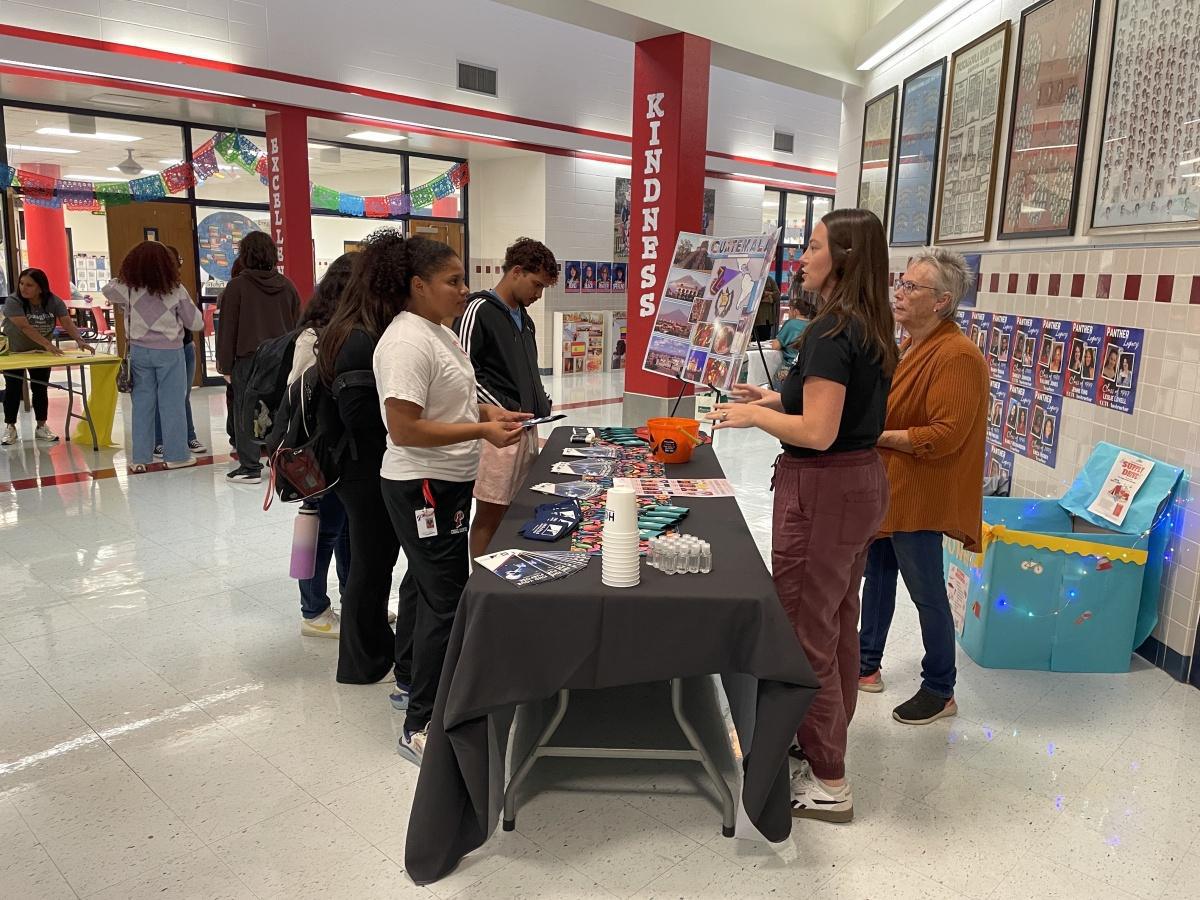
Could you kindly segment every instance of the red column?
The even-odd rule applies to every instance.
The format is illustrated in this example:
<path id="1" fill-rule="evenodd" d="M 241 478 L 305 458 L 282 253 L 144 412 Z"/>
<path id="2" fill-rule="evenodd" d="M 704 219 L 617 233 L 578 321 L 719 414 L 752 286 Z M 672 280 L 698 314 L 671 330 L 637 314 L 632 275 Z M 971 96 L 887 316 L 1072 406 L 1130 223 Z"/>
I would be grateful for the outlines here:
<path id="1" fill-rule="evenodd" d="M 51 291 L 66 302 L 70 296 L 69 249 L 62 206 L 52 208 L 25 202 L 23 207 L 29 266 L 43 270 L 49 279 Z M 23 167 L 32 172 L 56 179 L 60 176 L 60 169 L 57 165 L 43 164 L 28 164 Z"/>
<path id="2" fill-rule="evenodd" d="M 279 250 L 281 261 L 281 271 L 294 283 L 304 303 L 313 294 L 315 263 L 312 233 L 308 155 L 307 116 L 299 110 L 285 109 L 266 115 L 266 132 L 268 163 L 268 185 L 272 236 Z"/>
<path id="3" fill-rule="evenodd" d="M 661 291 L 668 276 L 675 241 L 680 231 L 701 232 L 707 134 L 710 57 L 710 41 L 690 34 L 677 33 L 637 43 L 635 50 L 632 137 L 632 183 L 627 307 L 628 323 L 624 418 L 627 423 L 644 422 L 649 416 L 665 414 L 682 383 L 644 370 L 642 366 Z"/>

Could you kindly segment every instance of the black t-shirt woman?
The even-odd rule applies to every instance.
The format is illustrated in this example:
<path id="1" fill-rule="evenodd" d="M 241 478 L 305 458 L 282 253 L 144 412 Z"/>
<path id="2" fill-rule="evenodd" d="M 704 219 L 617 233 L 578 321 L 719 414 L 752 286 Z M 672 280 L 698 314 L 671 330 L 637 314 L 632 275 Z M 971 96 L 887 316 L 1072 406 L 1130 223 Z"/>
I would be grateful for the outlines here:
<path id="1" fill-rule="evenodd" d="M 793 816 L 840 822 L 851 821 L 854 805 L 845 774 L 846 735 L 857 697 L 859 592 L 868 548 L 882 523 L 889 495 L 885 469 L 875 447 L 884 427 L 887 395 L 898 356 L 887 286 L 887 242 L 879 218 L 867 211 L 850 209 L 831 212 L 816 226 L 801 262 L 803 287 L 822 296 L 817 316 L 803 334 L 795 363 L 779 393 L 740 383 L 733 392 L 739 403 L 720 404 L 710 416 L 719 429 L 757 427 L 781 440 L 783 451 L 775 464 L 772 561 L 775 586 L 798 638 L 820 682 L 820 690 L 796 737 L 806 764 L 793 774 Z"/>

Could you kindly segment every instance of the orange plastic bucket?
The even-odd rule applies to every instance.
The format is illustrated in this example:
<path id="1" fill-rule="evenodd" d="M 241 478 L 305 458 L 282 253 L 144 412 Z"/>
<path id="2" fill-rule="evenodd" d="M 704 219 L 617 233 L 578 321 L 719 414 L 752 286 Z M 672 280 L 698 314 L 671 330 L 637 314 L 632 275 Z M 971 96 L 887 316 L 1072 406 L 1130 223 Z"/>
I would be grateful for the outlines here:
<path id="1" fill-rule="evenodd" d="M 694 447 L 701 443 L 699 436 L 700 422 L 694 419 L 666 417 L 649 419 L 647 425 L 650 436 L 651 449 L 656 460 L 663 463 L 685 463 L 689 461 Z"/>

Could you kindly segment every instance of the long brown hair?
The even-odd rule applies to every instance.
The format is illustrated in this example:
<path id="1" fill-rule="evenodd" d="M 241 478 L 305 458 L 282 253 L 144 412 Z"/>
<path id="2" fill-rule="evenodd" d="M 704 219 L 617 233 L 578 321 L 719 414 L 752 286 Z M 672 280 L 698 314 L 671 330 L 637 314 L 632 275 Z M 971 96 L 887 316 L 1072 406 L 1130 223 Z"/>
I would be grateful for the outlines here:
<path id="1" fill-rule="evenodd" d="M 417 276 L 429 281 L 450 259 L 458 256 L 447 244 L 420 237 L 405 239 L 396 228 L 386 227 L 375 231 L 362 241 L 349 279 L 331 318 L 318 339 L 317 363 L 322 380 L 330 386 L 335 376 L 337 357 L 354 329 L 364 330 L 376 343 L 396 315 L 407 308 L 410 300 L 412 279 Z"/>
<path id="2" fill-rule="evenodd" d="M 837 280 L 833 290 L 821 301 L 817 317 L 831 316 L 836 320 L 833 327 L 824 334 L 835 337 L 855 322 L 861 327 L 867 348 L 879 363 L 885 377 L 891 377 L 900 358 L 894 332 L 895 326 L 887 285 L 888 260 L 887 241 L 882 224 L 874 213 L 861 209 L 833 210 L 822 218 L 828 234 L 828 248 L 832 258 L 832 274 Z M 814 331 L 811 327 L 805 330 L 804 338 Z"/>
<path id="3" fill-rule="evenodd" d="M 130 250 L 123 261 L 118 274 L 118 279 L 128 287 L 137 290 L 144 290 L 151 294 L 162 296 L 169 294 L 181 284 L 178 255 L 169 250 L 165 245 L 154 241 L 143 241 Z"/>

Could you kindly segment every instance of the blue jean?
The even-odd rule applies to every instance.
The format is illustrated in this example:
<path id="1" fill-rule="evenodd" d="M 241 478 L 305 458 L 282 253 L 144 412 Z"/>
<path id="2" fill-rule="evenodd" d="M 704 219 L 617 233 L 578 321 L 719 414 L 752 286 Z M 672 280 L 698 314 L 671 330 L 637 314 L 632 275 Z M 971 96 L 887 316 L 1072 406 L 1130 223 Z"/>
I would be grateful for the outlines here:
<path id="1" fill-rule="evenodd" d="M 129 355 L 133 378 L 132 398 L 133 414 L 133 432 L 132 463 L 137 464 L 150 464 L 155 443 L 155 417 L 162 416 L 164 459 L 169 462 L 180 462 L 191 458 L 186 436 L 187 426 L 183 400 L 186 389 L 185 362 L 179 349 L 166 350 L 130 345 Z"/>
<path id="2" fill-rule="evenodd" d="M 874 542 L 868 553 L 861 612 L 860 639 L 860 673 L 867 676 L 880 668 L 886 640 L 895 610 L 897 575 L 901 575 L 917 608 L 925 653 L 922 662 L 922 686 L 931 693 L 947 698 L 953 696 L 956 677 L 954 624 L 946 589 L 942 551 L 942 534 L 931 531 L 899 532 Z"/>
<path id="3" fill-rule="evenodd" d="M 315 566 L 313 578 L 299 581 L 302 615 L 307 619 L 312 619 L 320 615 L 332 605 L 327 592 L 327 580 L 330 561 L 334 557 L 340 592 L 344 588 L 349 575 L 350 559 L 349 531 L 346 511 L 337 495 L 331 491 L 316 502 L 319 513 L 319 525 Z"/>
<path id="4" fill-rule="evenodd" d="M 196 435 L 190 403 L 190 397 L 196 366 L 196 359 L 193 344 L 185 344 L 181 350 L 184 358 L 186 387 L 184 399 L 184 407 L 186 416 L 187 434 L 188 443 L 196 439 Z M 155 423 L 155 446 L 161 446 L 163 441 L 161 418 L 156 412 Z"/>

